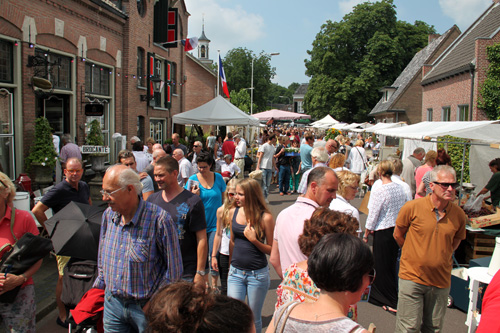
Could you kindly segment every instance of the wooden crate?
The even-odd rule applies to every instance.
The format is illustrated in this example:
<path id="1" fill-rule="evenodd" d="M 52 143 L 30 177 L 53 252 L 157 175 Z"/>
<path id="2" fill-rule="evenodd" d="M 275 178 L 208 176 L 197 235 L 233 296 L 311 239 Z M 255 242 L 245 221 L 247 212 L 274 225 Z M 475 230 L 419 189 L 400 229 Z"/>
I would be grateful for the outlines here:
<path id="1" fill-rule="evenodd" d="M 471 232 L 467 231 L 466 241 L 467 245 L 465 249 L 466 257 L 466 262 L 469 262 L 470 259 L 475 259 L 488 256 L 492 256 L 493 251 L 495 247 L 495 237 L 487 235 L 481 233 Z"/>
<path id="2" fill-rule="evenodd" d="M 470 218 L 468 219 L 468 223 L 471 227 L 476 228 L 481 228 L 500 224 L 500 207 L 492 208 L 494 207 L 487 205 L 483 205 L 488 208 L 492 211 L 497 211 L 493 214 L 487 215 L 475 218 Z"/>

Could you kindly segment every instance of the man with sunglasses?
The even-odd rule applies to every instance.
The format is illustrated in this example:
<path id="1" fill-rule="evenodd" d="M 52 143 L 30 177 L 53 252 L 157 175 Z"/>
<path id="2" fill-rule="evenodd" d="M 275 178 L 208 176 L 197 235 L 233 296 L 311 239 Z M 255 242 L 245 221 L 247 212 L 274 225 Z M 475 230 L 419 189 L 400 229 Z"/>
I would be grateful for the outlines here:
<path id="1" fill-rule="evenodd" d="M 400 262 L 398 306 L 396 328 L 396 332 L 438 332 L 442 331 L 451 281 L 452 255 L 466 235 L 465 227 L 466 215 L 460 207 L 452 202 L 455 198 L 455 190 L 458 186 L 455 170 L 451 167 L 446 165 L 441 165 L 434 168 L 431 172 L 431 195 L 408 202 L 402 207 L 397 218 L 394 238 L 402 249 Z"/>
<path id="2" fill-rule="evenodd" d="M 92 204 L 89 187 L 85 182 L 81 181 L 83 174 L 83 164 L 81 160 L 75 157 L 67 158 L 65 165 L 67 167 L 64 169 L 65 179 L 48 191 L 35 206 L 32 211 L 40 224 L 45 228 L 45 221 L 48 219 L 45 213 L 50 207 L 54 215 L 72 201 L 87 204 Z M 65 256 L 56 256 L 58 266 L 59 276 L 56 288 L 56 302 L 58 307 L 59 313 L 57 320 L 57 324 L 64 327 L 68 327 L 65 321 L 67 316 L 65 305 L 61 301 L 62 286 L 63 270 L 70 258 Z"/>
<path id="3" fill-rule="evenodd" d="M 183 268 L 176 226 L 170 214 L 156 205 L 142 200 L 140 196 L 142 185 L 138 174 L 133 170 L 123 165 L 114 165 L 107 170 L 103 179 L 102 198 L 110 207 L 103 213 L 100 237 L 98 263 L 98 275 L 93 285 L 94 288 L 105 290 L 103 321 L 105 332 L 145 332 L 147 325 L 145 314 L 151 297 L 160 289 L 171 283 L 175 282 L 181 277 Z"/>
<path id="4" fill-rule="evenodd" d="M 193 168 L 194 173 L 198 173 L 197 160 L 198 155 L 199 155 L 202 150 L 203 147 L 201 142 L 199 141 L 195 141 L 193 145 L 193 149 L 192 152 L 190 152 L 186 158 L 190 162 Z"/>

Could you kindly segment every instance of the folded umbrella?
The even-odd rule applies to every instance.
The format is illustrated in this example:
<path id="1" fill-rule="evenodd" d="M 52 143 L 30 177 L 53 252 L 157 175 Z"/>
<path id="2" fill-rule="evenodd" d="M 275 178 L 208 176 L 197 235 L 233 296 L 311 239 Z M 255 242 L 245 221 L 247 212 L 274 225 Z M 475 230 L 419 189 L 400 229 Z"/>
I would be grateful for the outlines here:
<path id="1" fill-rule="evenodd" d="M 69 256 L 82 259 L 97 260 L 101 221 L 103 213 L 107 205 L 93 206 L 75 202 L 71 202 L 44 223 L 46 227 L 57 255 Z"/>

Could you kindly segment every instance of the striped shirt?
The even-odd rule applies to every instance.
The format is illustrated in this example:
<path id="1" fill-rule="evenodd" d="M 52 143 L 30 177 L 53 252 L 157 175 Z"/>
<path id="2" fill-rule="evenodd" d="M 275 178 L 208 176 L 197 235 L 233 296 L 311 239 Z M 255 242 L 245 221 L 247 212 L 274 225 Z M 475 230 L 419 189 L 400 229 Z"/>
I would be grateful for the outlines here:
<path id="1" fill-rule="evenodd" d="M 175 225 L 170 215 L 165 211 L 156 205 L 140 200 L 139 206 L 132 220 L 127 225 L 121 225 L 121 214 L 114 212 L 109 207 L 103 214 L 100 238 L 98 261 L 98 276 L 92 287 L 111 291 L 112 295 L 128 299 L 143 300 L 151 298 L 155 292 L 166 285 L 178 280 L 182 274 L 182 262 L 178 238 Z"/>

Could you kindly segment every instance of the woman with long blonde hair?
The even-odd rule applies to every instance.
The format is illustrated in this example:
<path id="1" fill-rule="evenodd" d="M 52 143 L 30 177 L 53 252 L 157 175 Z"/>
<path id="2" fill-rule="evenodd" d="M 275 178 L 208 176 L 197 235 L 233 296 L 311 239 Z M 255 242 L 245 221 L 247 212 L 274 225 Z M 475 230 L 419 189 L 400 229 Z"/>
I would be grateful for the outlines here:
<path id="1" fill-rule="evenodd" d="M 229 255 L 230 229 L 231 219 L 229 213 L 233 207 L 234 200 L 237 181 L 239 181 L 235 177 L 226 184 L 226 191 L 224 195 L 224 202 L 222 206 L 217 209 L 217 225 L 213 248 L 211 256 L 211 263 L 212 269 L 219 272 L 221 284 L 221 292 L 223 295 L 227 295 L 227 282 L 229 267 Z"/>
<path id="2" fill-rule="evenodd" d="M 228 280 L 228 296 L 244 301 L 248 296 L 248 304 L 253 311 L 256 329 L 257 333 L 261 332 L 262 324 L 261 312 L 270 283 L 268 263 L 266 255 L 270 254 L 273 240 L 274 220 L 265 202 L 261 187 L 258 182 L 253 179 L 248 178 L 240 181 L 236 186 L 236 193 L 233 207 L 228 214 L 232 216 L 231 227 L 230 257 L 231 261 Z"/>

